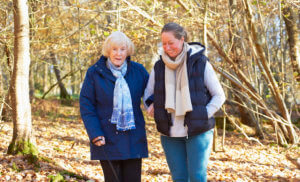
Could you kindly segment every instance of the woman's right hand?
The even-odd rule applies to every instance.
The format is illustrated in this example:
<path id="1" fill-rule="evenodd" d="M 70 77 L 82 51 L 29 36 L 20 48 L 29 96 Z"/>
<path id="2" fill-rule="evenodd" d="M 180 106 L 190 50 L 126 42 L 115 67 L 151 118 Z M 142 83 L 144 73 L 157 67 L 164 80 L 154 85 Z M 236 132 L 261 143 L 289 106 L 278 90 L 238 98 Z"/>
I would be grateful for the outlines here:
<path id="1" fill-rule="evenodd" d="M 105 145 L 105 137 L 103 136 L 99 136 L 95 138 L 92 140 L 92 143 L 97 146 L 100 146 Z"/>
<path id="2" fill-rule="evenodd" d="M 148 107 L 147 111 L 148 115 L 150 115 L 152 118 L 154 115 L 154 108 L 153 103 Z"/>

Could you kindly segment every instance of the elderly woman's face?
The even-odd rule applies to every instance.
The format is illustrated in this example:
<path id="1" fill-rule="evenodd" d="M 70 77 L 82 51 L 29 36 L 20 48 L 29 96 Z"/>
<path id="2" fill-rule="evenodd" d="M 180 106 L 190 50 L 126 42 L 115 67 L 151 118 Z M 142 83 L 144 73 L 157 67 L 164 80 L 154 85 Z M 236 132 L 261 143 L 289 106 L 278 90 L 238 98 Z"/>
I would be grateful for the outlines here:
<path id="1" fill-rule="evenodd" d="M 121 44 L 116 44 L 112 45 L 109 55 L 109 57 L 112 63 L 117 67 L 121 66 L 124 62 L 127 56 L 127 49 L 125 44 L 123 43 Z"/>
<path id="2" fill-rule="evenodd" d="M 181 39 L 177 39 L 174 35 L 173 32 L 164 32 L 161 34 L 161 38 L 163 46 L 164 52 L 171 58 L 175 58 L 181 53 L 183 46 L 184 40 L 183 36 Z"/>

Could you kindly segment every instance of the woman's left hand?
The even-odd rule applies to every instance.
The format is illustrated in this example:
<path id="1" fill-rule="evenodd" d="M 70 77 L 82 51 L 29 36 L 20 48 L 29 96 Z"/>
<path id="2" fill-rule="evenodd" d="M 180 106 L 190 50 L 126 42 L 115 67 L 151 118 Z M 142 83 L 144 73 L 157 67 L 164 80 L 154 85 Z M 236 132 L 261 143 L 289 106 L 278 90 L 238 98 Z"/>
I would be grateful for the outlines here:
<path id="1" fill-rule="evenodd" d="M 105 140 L 104 136 L 99 136 L 95 138 L 92 140 L 92 143 L 97 146 L 100 146 L 105 145 Z"/>
<path id="2" fill-rule="evenodd" d="M 152 118 L 154 115 L 154 107 L 152 103 L 148 108 L 147 110 L 148 116 L 149 114 Z"/>

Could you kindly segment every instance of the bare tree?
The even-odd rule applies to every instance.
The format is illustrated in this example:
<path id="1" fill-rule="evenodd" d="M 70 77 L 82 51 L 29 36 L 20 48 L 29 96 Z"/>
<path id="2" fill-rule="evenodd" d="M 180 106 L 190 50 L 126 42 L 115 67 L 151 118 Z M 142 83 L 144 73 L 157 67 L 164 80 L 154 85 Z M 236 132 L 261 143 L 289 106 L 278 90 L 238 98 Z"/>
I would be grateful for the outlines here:
<path id="1" fill-rule="evenodd" d="M 16 154 L 20 153 L 35 157 L 36 160 L 37 150 L 35 146 L 35 140 L 33 136 L 31 113 L 31 107 L 29 97 L 29 73 L 30 59 L 29 32 L 29 27 L 28 8 L 26 0 L 14 0 L 13 2 L 14 12 L 14 33 L 15 37 L 14 42 L 14 65 L 13 74 L 11 80 L 12 88 L 11 93 L 13 113 L 13 122 L 14 126 L 13 131 L 13 137 L 8 149 L 8 154 Z"/>
<path id="2" fill-rule="evenodd" d="M 238 9 L 236 0 L 229 0 L 229 13 L 230 17 L 229 26 L 229 45 L 231 45 L 230 54 L 235 64 L 239 65 L 243 65 L 241 56 L 238 52 L 238 49 L 241 49 L 241 44 L 242 44 L 241 40 L 236 37 L 240 37 L 237 26 L 238 25 L 237 18 Z M 263 134 L 261 126 L 257 120 L 253 112 L 248 112 L 248 110 L 244 107 L 243 106 L 238 104 L 237 106 L 239 110 L 240 118 L 241 122 L 249 126 L 253 126 L 255 129 L 256 133 L 260 138 L 264 138 L 264 134 Z M 247 99 L 243 99 L 239 97 L 237 92 L 232 91 L 235 93 L 234 96 L 236 103 L 242 103 L 248 107 L 252 107 L 251 103 L 248 102 Z M 240 67 L 241 70 L 245 72 L 246 67 Z M 234 85 L 233 86 L 234 89 L 237 89 Z"/>
<path id="3" fill-rule="evenodd" d="M 290 48 L 290 57 L 294 74 L 296 77 L 297 82 L 300 82 L 300 46 L 298 30 L 297 25 L 297 10 L 292 8 L 289 4 L 284 4 L 283 8 L 282 9 L 283 18 L 285 22 L 285 25 L 288 36 L 288 41 Z"/>
<path id="4" fill-rule="evenodd" d="M 245 6 L 245 10 L 247 14 L 247 21 L 249 25 L 250 29 L 250 37 L 254 44 L 255 50 L 256 51 L 261 64 L 263 68 L 264 69 L 260 71 L 264 71 L 268 80 L 270 90 L 271 90 L 276 102 L 280 112 L 282 116 L 282 120 L 284 124 L 280 123 L 279 124 L 280 127 L 284 134 L 286 139 L 291 143 L 295 143 L 294 144 L 298 142 L 298 137 L 294 130 L 294 128 L 291 121 L 291 117 L 288 111 L 287 106 L 284 100 L 277 83 L 276 82 L 274 76 L 273 76 L 264 51 L 262 47 L 261 42 L 258 37 L 258 33 L 254 24 L 255 24 L 254 19 L 252 14 L 252 10 L 248 2 L 248 0 L 244 0 Z"/>
<path id="5" fill-rule="evenodd" d="M 3 101 L 1 109 L 0 116 L 1 120 L 6 121 L 11 121 L 11 102 L 10 93 L 9 95 L 11 88 L 11 84 L 10 84 L 7 92 L 2 101 Z M 10 68 L 12 68 L 11 64 L 12 64 L 10 59 L 11 51 L 9 49 L 7 44 L 5 42 L 4 46 L 4 50 L 6 58 L 7 66 Z M 9 69 L 9 70 L 9 74 L 11 77 L 12 73 L 11 69 Z M 4 80 L 3 78 L 2 82 Z M 4 95 L 4 93 L 1 94 Z"/>
<path id="6" fill-rule="evenodd" d="M 55 55 L 52 51 L 50 54 L 51 58 L 50 58 L 54 66 L 54 70 L 58 83 L 60 90 L 60 98 L 63 99 L 70 99 L 70 96 L 67 91 L 62 81 L 60 74 L 60 69 L 59 71 L 57 64 L 58 66 L 57 61 Z"/>

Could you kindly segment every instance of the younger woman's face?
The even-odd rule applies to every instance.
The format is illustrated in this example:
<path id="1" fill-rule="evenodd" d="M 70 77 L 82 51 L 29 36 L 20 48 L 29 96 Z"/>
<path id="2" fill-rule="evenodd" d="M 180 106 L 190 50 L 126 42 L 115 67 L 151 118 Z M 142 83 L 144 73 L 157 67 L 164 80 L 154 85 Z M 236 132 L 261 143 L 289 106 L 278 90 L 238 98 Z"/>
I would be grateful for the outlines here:
<path id="1" fill-rule="evenodd" d="M 111 49 L 109 53 L 109 57 L 111 61 L 116 67 L 120 67 L 124 62 L 127 56 L 127 48 L 125 44 L 123 43 L 121 44 L 116 44 L 112 45 Z"/>
<path id="2" fill-rule="evenodd" d="M 161 38 L 164 51 L 170 58 L 175 59 L 181 52 L 183 48 L 184 38 L 183 36 L 181 39 L 177 39 L 174 35 L 173 32 L 164 32 L 161 34 Z"/>

